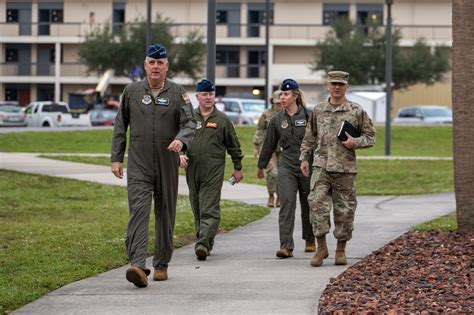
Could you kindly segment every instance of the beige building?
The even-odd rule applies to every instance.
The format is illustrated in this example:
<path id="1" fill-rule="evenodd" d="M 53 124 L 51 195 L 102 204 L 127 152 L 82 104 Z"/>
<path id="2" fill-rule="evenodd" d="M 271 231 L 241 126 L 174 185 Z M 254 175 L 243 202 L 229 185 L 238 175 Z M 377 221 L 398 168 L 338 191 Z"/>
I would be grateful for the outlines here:
<path id="1" fill-rule="evenodd" d="M 271 0 L 270 36 L 268 58 L 265 53 L 265 0 L 221 1 L 217 3 L 217 24 L 216 83 L 220 94 L 245 96 L 263 91 L 266 60 L 269 60 L 269 79 L 272 86 L 276 88 L 283 79 L 290 77 L 298 81 L 305 92 L 309 102 L 317 102 L 322 94 L 323 73 L 311 72 L 309 67 L 317 50 L 317 43 L 323 40 L 331 22 L 338 17 L 346 16 L 361 24 L 371 20 L 384 26 L 387 12 L 383 0 Z M 69 93 L 94 88 L 100 79 L 96 73 L 86 74 L 86 67 L 78 62 L 77 49 L 88 33 L 95 26 L 110 22 L 113 28 L 119 28 L 127 23 L 146 16 L 146 0 L 1 0 L 0 5 L 0 100 L 7 99 L 18 100 L 24 105 L 31 101 L 50 99 L 69 101 Z M 393 24 L 401 30 L 404 37 L 400 44 L 409 49 L 419 37 L 424 37 L 430 46 L 443 45 L 451 48 L 451 0 L 395 0 L 392 9 Z M 158 12 L 174 21 L 172 32 L 177 43 L 191 30 L 198 30 L 206 36 L 207 0 L 160 0 L 152 2 L 153 16 Z M 408 94 L 413 95 L 413 101 L 450 104 L 450 89 L 443 88 L 438 101 L 414 99 L 421 94 L 429 96 L 435 95 L 428 90 L 434 88 L 421 85 L 410 90 Z M 125 77 L 114 77 L 110 82 L 109 93 L 119 95 L 124 86 L 132 81 Z M 394 96 L 394 106 L 407 105 L 412 101 L 398 92 Z M 177 76 L 176 81 L 192 89 L 193 82 L 188 78 Z M 450 85 L 449 79 L 435 86 Z"/>

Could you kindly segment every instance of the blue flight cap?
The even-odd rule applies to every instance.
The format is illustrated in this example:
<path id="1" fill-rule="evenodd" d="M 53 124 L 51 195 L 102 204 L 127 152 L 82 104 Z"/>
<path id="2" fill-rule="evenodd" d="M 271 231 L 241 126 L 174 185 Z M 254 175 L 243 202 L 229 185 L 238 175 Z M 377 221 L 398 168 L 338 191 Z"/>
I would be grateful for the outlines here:
<path id="1" fill-rule="evenodd" d="M 149 47 L 146 53 L 146 56 L 152 58 L 156 59 L 160 59 L 167 58 L 167 52 L 166 48 L 162 45 L 158 43 L 157 44 L 151 45 Z"/>
<path id="2" fill-rule="evenodd" d="M 196 91 L 199 92 L 210 92 L 215 91 L 215 87 L 213 83 L 210 81 L 206 79 L 203 79 L 199 81 L 196 86 Z"/>
<path id="3" fill-rule="evenodd" d="M 282 91 L 294 90 L 299 88 L 299 86 L 297 82 L 295 80 L 291 79 L 285 79 L 282 83 L 280 89 Z"/>

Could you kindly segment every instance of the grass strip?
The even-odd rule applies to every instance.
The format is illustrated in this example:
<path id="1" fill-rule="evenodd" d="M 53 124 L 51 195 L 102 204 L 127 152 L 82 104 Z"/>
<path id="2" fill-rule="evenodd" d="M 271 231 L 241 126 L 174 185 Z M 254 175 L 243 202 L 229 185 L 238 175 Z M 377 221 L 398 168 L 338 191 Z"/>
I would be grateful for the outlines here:
<path id="1" fill-rule="evenodd" d="M 26 174 L 10 171 L 0 170 L 0 199 L 2 203 L 0 210 L 0 284 L 0 314 L 17 308 L 69 283 L 92 276 L 128 263 L 124 245 L 128 215 L 127 191 L 125 187 L 120 187 L 60 178 Z M 221 231 L 230 230 L 261 218 L 270 212 L 267 208 L 231 201 L 222 201 Z M 189 205 L 188 197 L 179 196 L 178 200 L 175 233 L 175 246 L 179 247 L 194 242 L 194 230 L 193 215 Z M 153 252 L 153 227 L 154 217 L 152 212 L 150 231 L 149 254 Z"/>

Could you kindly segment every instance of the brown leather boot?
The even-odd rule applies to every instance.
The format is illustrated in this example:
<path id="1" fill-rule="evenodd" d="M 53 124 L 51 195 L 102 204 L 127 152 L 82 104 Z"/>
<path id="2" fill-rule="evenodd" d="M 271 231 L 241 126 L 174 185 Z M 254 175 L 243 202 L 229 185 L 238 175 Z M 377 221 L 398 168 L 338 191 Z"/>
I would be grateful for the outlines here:
<path id="1" fill-rule="evenodd" d="M 280 258 L 288 258 L 293 257 L 293 253 L 292 255 L 293 249 L 285 248 L 281 248 L 276 252 L 276 256 Z"/>
<path id="2" fill-rule="evenodd" d="M 207 256 L 209 256 L 209 252 L 205 247 L 199 246 L 195 248 L 195 252 L 197 259 L 202 261 L 206 260 Z"/>
<path id="3" fill-rule="evenodd" d="M 139 267 L 131 266 L 133 267 L 128 268 L 126 272 L 126 279 L 130 282 L 132 282 L 135 286 L 140 287 L 145 287 L 148 285 L 148 281 L 147 276 L 144 270 Z"/>
<path id="4" fill-rule="evenodd" d="M 155 268 L 155 270 L 153 276 L 153 280 L 156 281 L 164 281 L 168 279 L 167 268 L 167 267 L 160 266 L 160 267 Z"/>
<path id="5" fill-rule="evenodd" d="M 328 251 L 325 236 L 321 236 L 316 238 L 317 242 L 317 251 L 315 255 L 311 258 L 310 263 L 313 267 L 318 267 L 322 265 L 324 259 L 328 257 Z"/>
<path id="6" fill-rule="evenodd" d="M 272 193 L 273 194 L 269 194 L 268 203 L 267 201 L 267 206 L 273 208 L 274 206 L 275 199 L 274 198 L 274 194 Z"/>
<path id="7" fill-rule="evenodd" d="M 315 252 L 316 250 L 315 242 L 314 240 L 312 241 L 306 241 L 305 248 L 305 252 Z"/>
<path id="8" fill-rule="evenodd" d="M 346 241 L 339 241 L 338 239 L 337 244 L 337 245 L 335 257 L 335 265 L 346 265 L 347 263 L 347 259 L 345 253 Z"/>

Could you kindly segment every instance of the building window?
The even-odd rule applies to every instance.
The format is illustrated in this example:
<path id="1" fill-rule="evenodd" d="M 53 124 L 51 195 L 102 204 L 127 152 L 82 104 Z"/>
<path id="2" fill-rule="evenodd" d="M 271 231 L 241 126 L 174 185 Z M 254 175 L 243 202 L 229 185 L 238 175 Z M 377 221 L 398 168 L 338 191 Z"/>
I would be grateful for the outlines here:
<path id="1" fill-rule="evenodd" d="M 18 99 L 18 89 L 14 87 L 7 87 L 5 90 L 5 100 L 10 101 L 17 101 Z"/>
<path id="2" fill-rule="evenodd" d="M 119 2 L 115 2 L 117 3 L 113 3 L 113 22 L 112 29 L 114 33 L 120 33 L 122 29 L 125 22 L 125 3 Z"/>
<path id="3" fill-rule="evenodd" d="M 375 25 L 379 26 L 383 25 L 383 4 L 358 4 L 357 7 L 357 24 L 367 26 Z"/>
<path id="4" fill-rule="evenodd" d="M 224 47 L 217 47 L 216 52 L 216 64 L 220 66 L 226 66 L 226 77 L 230 78 L 231 77 L 240 77 L 240 65 L 239 50 L 238 48 Z"/>
<path id="5" fill-rule="evenodd" d="M 323 25 L 331 25 L 337 21 L 337 20 L 342 18 L 349 19 L 349 4 L 324 4 L 323 7 Z"/>
<path id="6" fill-rule="evenodd" d="M 227 22 L 227 13 L 229 13 L 225 10 L 217 10 L 216 15 L 216 23 L 219 24 L 226 24 Z"/>
<path id="7" fill-rule="evenodd" d="M 64 15 L 62 5 L 62 3 L 40 3 L 39 14 L 39 26 L 38 35 L 50 35 L 50 25 L 53 23 L 63 23 L 63 19 Z"/>
<path id="8" fill-rule="evenodd" d="M 17 23 L 19 20 L 19 10 L 17 9 L 7 9 L 6 16 L 6 22 L 9 23 Z"/>
<path id="9" fill-rule="evenodd" d="M 265 25 L 266 23 L 266 10 L 265 5 L 255 4 L 249 4 L 248 19 L 248 37 L 260 37 L 260 26 Z M 274 16 L 273 8 L 273 4 L 270 8 L 269 17 L 269 23 L 273 25 L 273 14 Z"/>
<path id="10" fill-rule="evenodd" d="M 8 48 L 5 50 L 6 54 L 6 62 L 17 62 L 19 61 L 18 56 L 18 49 L 14 48 Z"/>

